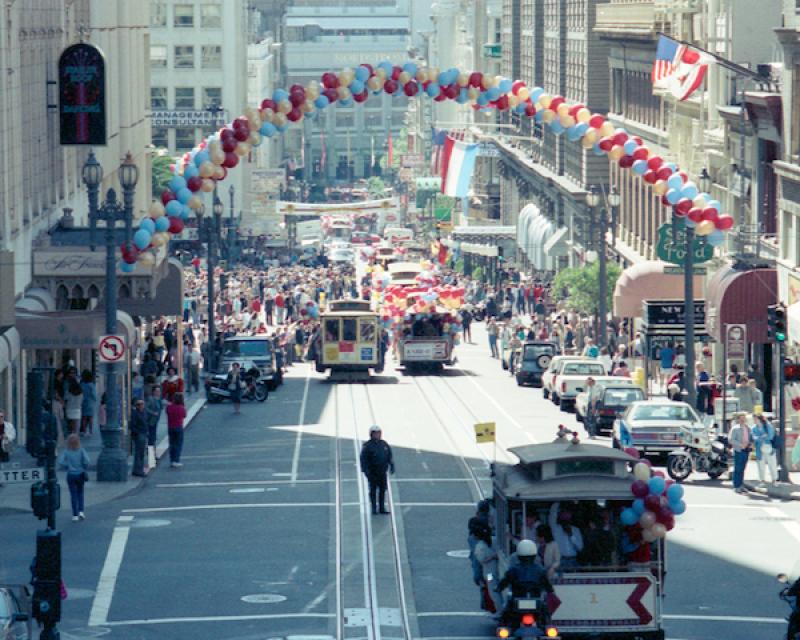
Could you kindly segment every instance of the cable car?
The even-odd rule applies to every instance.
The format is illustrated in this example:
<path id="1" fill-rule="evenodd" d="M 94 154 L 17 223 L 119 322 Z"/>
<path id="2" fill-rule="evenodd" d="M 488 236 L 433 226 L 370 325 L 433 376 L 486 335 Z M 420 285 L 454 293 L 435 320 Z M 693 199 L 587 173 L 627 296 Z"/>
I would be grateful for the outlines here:
<path id="1" fill-rule="evenodd" d="M 332 373 L 343 372 L 367 372 L 371 369 L 377 373 L 383 372 L 384 360 L 382 346 L 383 332 L 378 314 L 372 310 L 369 301 L 350 299 L 330 301 L 327 310 L 320 314 L 320 331 L 316 361 L 316 370 L 321 373 L 329 369 Z"/>

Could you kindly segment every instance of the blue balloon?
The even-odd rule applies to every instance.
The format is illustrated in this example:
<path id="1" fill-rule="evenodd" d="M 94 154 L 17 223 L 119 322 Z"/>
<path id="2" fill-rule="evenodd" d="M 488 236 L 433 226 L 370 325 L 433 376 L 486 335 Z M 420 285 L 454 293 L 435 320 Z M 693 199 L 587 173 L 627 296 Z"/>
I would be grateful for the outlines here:
<path id="1" fill-rule="evenodd" d="M 463 104 L 469 101 L 468 91 L 465 88 L 462 88 L 459 94 L 456 99 L 456 103 Z"/>
<path id="2" fill-rule="evenodd" d="M 135 271 L 136 267 L 136 263 L 130 264 L 127 263 L 123 261 L 121 263 L 120 261 L 119 269 L 124 273 L 131 273 Z"/>
<path id="3" fill-rule="evenodd" d="M 203 162 L 210 161 L 210 156 L 207 150 L 203 150 L 195 155 L 194 162 L 197 167 L 202 166 Z"/>
<path id="4" fill-rule="evenodd" d="M 409 61 L 404 64 L 402 68 L 405 71 L 414 76 L 416 75 L 418 69 L 416 63 Z"/>
<path id="5" fill-rule="evenodd" d="M 604 150 L 600 148 L 599 143 L 596 143 L 592 148 L 593 153 L 597 156 L 601 156 L 605 155 L 605 151 Z M 537 112 L 537 116 L 539 115 Z"/>
<path id="6" fill-rule="evenodd" d="M 177 194 L 181 189 L 187 188 L 187 183 L 185 179 L 181 176 L 174 176 L 168 184 L 170 190 Z"/>
<path id="7" fill-rule="evenodd" d="M 352 94 L 359 94 L 363 92 L 365 87 L 365 83 L 357 79 L 354 79 L 349 87 Z"/>
<path id="8" fill-rule="evenodd" d="M 686 227 L 694 229 L 696 226 L 696 222 L 692 221 L 688 216 L 684 218 L 684 222 L 686 226 Z"/>
<path id="9" fill-rule="evenodd" d="M 155 222 L 150 218 L 145 218 L 140 222 L 139 229 L 147 230 L 150 234 L 154 233 L 156 226 Z"/>
<path id="10" fill-rule="evenodd" d="M 489 100 L 488 95 L 484 92 L 481 92 L 476 100 L 476 103 L 480 106 L 484 106 L 488 104 Z"/>
<path id="11" fill-rule="evenodd" d="M 711 246 L 716 247 L 721 246 L 725 241 L 725 234 L 721 230 L 715 229 L 712 233 L 706 236 L 707 241 Z"/>
<path id="12" fill-rule="evenodd" d="M 542 95 L 544 95 L 544 89 L 537 86 L 532 89 L 529 93 L 529 98 L 533 104 L 536 104 Z"/>
<path id="13" fill-rule="evenodd" d="M 199 175 L 199 171 L 196 165 L 191 163 L 185 167 L 183 176 L 186 180 L 192 177 L 196 177 Z"/>
<path id="14" fill-rule="evenodd" d="M 177 200 L 173 200 L 168 202 L 165 208 L 167 215 L 171 217 L 178 216 L 181 214 L 182 208 L 182 204 Z"/>
<path id="15" fill-rule="evenodd" d="M 273 93 L 272 100 L 276 102 L 280 102 L 289 98 L 289 95 L 287 91 L 283 89 L 276 89 Z"/>
<path id="16" fill-rule="evenodd" d="M 632 170 L 635 174 L 639 175 L 643 175 L 647 172 L 648 168 L 647 161 L 639 159 L 641 160 L 635 160 L 632 166 Z"/>
<path id="17" fill-rule="evenodd" d="M 277 130 L 275 126 L 270 122 L 264 122 L 261 127 L 260 130 L 261 135 L 267 137 L 271 137 L 275 134 Z"/>
<path id="18" fill-rule="evenodd" d="M 632 506 L 632 510 L 638 515 L 643 514 L 647 510 L 643 499 L 638 498 L 633 501 Z"/>
<path id="19" fill-rule="evenodd" d="M 712 201 L 713 199 L 713 197 L 709 194 L 705 192 L 698 194 L 702 197 L 703 197 L 706 202 Z"/>
<path id="20" fill-rule="evenodd" d="M 499 87 L 491 87 L 486 93 L 489 101 L 494 101 L 498 99 L 501 95 L 501 91 L 500 91 Z"/>
<path id="21" fill-rule="evenodd" d="M 499 83 L 498 87 L 501 93 L 506 94 L 512 91 L 512 82 L 510 79 L 504 78 Z"/>
<path id="22" fill-rule="evenodd" d="M 669 162 L 664 165 L 674 172 L 678 171 L 678 165 L 672 162 Z"/>
<path id="23" fill-rule="evenodd" d="M 176 193 L 177 200 L 182 204 L 187 204 L 192 197 L 192 192 L 187 188 L 180 188 Z"/>
<path id="24" fill-rule="evenodd" d="M 349 106 L 353 104 L 354 102 L 352 98 L 346 98 L 348 99 L 340 100 L 338 105 L 343 106 Z"/>
<path id="25" fill-rule="evenodd" d="M 627 508 L 622 511 L 620 518 L 621 521 L 624 525 L 629 526 L 635 525 L 639 519 L 639 515 L 631 508 Z"/>
<path id="26" fill-rule="evenodd" d="M 519 103 L 514 109 L 517 113 L 521 113 L 519 114 L 525 113 L 526 107 L 526 103 Z"/>
<path id="27" fill-rule="evenodd" d="M 283 132 L 287 131 L 289 127 L 288 123 L 276 127 L 278 131 L 282 133 Z"/>
<path id="28" fill-rule="evenodd" d="M 678 203 L 681 198 L 681 193 L 677 189 L 671 188 L 666 192 L 666 198 L 669 203 L 674 205 Z"/>
<path id="29" fill-rule="evenodd" d="M 624 143 L 623 148 L 627 155 L 632 155 L 639 145 L 637 144 L 635 140 L 629 139 Z"/>
<path id="30" fill-rule="evenodd" d="M 449 77 L 447 72 L 445 71 L 441 71 L 437 77 L 437 82 L 441 85 L 446 85 L 451 84 L 447 81 Z"/>
<path id="31" fill-rule="evenodd" d="M 674 503 L 670 503 L 670 507 L 674 515 L 679 515 L 683 514 L 686 510 L 686 504 L 682 499 Z"/>
<path id="32" fill-rule="evenodd" d="M 438 96 L 440 92 L 440 85 L 435 82 L 430 82 L 426 88 L 426 92 L 431 98 Z"/>
<path id="33" fill-rule="evenodd" d="M 168 230 L 170 223 L 169 217 L 162 216 L 155 220 L 155 228 L 156 232 L 164 232 Z"/>
<path id="34" fill-rule="evenodd" d="M 391 62 L 384 60 L 378 64 L 378 68 L 381 68 L 385 70 L 388 76 L 390 76 L 393 70 L 393 66 Z"/>
<path id="35" fill-rule="evenodd" d="M 682 196 L 691 200 L 693 200 L 699 195 L 699 191 L 695 184 L 691 182 L 686 182 L 688 183 L 684 184 L 681 190 Z"/>
<path id="36" fill-rule="evenodd" d="M 667 185 L 668 189 L 681 190 L 683 186 L 683 180 L 680 175 L 674 174 L 669 177 L 667 181 Z"/>
<path id="37" fill-rule="evenodd" d="M 667 490 L 666 494 L 667 500 L 671 503 L 680 501 L 683 497 L 684 493 L 684 490 L 682 486 L 678 484 L 672 484 Z"/>
<path id="38" fill-rule="evenodd" d="M 578 129 L 577 125 L 573 125 L 567 129 L 567 138 L 571 141 L 575 141 L 579 140 L 582 136 L 579 129 Z"/>
<path id="39" fill-rule="evenodd" d="M 366 82 L 370 76 L 370 72 L 368 68 L 362 65 L 355 69 L 354 74 L 354 78 L 362 82 Z"/>
<path id="40" fill-rule="evenodd" d="M 715 209 L 719 212 L 721 211 L 721 207 L 722 207 L 721 203 L 717 200 L 711 200 L 707 201 L 706 207 L 710 207 Z"/>
<path id="41" fill-rule="evenodd" d="M 151 242 L 152 234 L 148 231 L 144 229 L 140 229 L 136 231 L 133 237 L 133 243 L 138 249 L 143 250 L 147 248 Z"/>
<path id="42" fill-rule="evenodd" d="M 558 120 L 555 120 L 550 123 L 550 128 L 552 132 L 556 135 L 560 135 L 564 133 L 565 129 Z"/>
<path id="43" fill-rule="evenodd" d="M 181 220 L 185 222 L 189 220 L 191 216 L 191 209 L 187 207 L 183 209 L 180 216 Z"/>
<path id="44" fill-rule="evenodd" d="M 327 96 L 321 94 L 315 99 L 314 104 L 317 109 L 323 109 L 327 107 L 330 103 L 330 102 Z"/>
<path id="45" fill-rule="evenodd" d="M 665 479 L 658 476 L 655 476 L 650 478 L 648 485 L 651 496 L 652 495 L 660 496 L 664 492 L 666 485 Z"/>

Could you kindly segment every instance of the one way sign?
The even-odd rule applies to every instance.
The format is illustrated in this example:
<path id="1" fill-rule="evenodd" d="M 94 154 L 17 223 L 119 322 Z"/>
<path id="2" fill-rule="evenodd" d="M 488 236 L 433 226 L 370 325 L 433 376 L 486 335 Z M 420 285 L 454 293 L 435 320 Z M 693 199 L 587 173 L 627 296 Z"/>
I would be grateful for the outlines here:
<path id="1" fill-rule="evenodd" d="M 125 355 L 126 349 L 125 343 L 123 337 L 118 335 L 105 335 L 100 337 L 98 345 L 98 354 L 100 362 L 109 363 L 114 363 L 122 361 Z"/>

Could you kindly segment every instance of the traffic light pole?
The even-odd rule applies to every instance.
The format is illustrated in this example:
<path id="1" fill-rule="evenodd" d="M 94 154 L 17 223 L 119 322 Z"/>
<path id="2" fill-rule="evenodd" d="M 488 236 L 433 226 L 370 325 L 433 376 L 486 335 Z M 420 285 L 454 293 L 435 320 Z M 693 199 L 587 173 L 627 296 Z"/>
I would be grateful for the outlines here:
<path id="1" fill-rule="evenodd" d="M 788 466 L 786 462 L 786 405 L 785 382 L 785 372 L 784 368 L 785 358 L 785 342 L 781 340 L 778 344 L 778 411 L 779 433 L 779 446 L 777 454 L 779 469 L 779 482 L 790 482 Z"/>

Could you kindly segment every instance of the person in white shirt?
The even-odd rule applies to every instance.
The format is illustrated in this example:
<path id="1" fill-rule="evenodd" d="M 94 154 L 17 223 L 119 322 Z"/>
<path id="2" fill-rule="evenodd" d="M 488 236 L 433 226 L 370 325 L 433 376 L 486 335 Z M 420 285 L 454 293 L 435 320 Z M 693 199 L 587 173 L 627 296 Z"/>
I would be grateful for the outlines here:
<path id="1" fill-rule="evenodd" d="M 580 529 L 572 524 L 572 512 L 560 509 L 560 502 L 554 502 L 550 509 L 548 521 L 555 541 L 558 545 L 561 556 L 560 567 L 566 569 L 578 567 L 577 555 L 583 550 L 583 538 Z"/>

